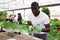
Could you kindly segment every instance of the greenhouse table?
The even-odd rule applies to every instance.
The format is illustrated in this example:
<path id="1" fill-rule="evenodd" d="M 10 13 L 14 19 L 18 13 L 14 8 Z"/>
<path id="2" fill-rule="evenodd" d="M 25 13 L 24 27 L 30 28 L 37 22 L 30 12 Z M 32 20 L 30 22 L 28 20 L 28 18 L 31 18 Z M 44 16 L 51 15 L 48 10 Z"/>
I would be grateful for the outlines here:
<path id="1" fill-rule="evenodd" d="M 41 40 L 43 39 L 36 38 L 28 35 L 22 34 L 15 34 L 15 36 L 13 38 L 17 40 Z M 0 33 L 0 40 L 6 40 L 10 38 L 9 36 L 8 36 L 4 33 Z"/>

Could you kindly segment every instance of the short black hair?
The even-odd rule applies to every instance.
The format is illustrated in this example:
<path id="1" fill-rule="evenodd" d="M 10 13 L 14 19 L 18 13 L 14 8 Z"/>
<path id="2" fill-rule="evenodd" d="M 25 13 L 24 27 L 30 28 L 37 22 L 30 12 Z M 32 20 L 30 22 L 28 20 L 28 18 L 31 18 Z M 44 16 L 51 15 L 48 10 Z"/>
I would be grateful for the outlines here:
<path id="1" fill-rule="evenodd" d="M 30 5 L 32 6 L 35 7 L 33 6 L 38 6 L 39 8 L 39 6 L 38 2 L 34 2 Z"/>
<path id="2" fill-rule="evenodd" d="M 18 15 L 21 15 L 21 13 L 18 13 Z"/>

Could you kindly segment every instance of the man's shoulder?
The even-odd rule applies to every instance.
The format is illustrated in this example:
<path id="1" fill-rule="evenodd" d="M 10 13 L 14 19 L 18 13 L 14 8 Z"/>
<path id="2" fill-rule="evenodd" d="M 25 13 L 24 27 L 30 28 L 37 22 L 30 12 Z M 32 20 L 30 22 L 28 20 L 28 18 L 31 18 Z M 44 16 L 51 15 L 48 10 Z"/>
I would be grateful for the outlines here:
<path id="1" fill-rule="evenodd" d="M 49 16 L 45 13 L 43 12 L 39 12 L 42 13 L 40 14 L 47 17 Z"/>
<path id="2" fill-rule="evenodd" d="M 39 12 L 43 15 L 45 15 L 47 14 L 43 12 Z"/>

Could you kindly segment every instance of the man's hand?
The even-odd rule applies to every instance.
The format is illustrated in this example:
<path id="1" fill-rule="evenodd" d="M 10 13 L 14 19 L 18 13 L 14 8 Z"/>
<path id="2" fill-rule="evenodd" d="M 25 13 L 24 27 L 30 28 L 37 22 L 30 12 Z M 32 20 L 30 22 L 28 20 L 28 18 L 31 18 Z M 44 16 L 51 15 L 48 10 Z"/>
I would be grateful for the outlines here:
<path id="1" fill-rule="evenodd" d="M 45 27 L 47 28 L 43 28 L 42 31 L 45 32 L 49 32 L 50 30 L 50 24 L 45 24 Z"/>
<path id="2" fill-rule="evenodd" d="M 28 21 L 27 23 L 27 27 L 28 29 L 30 25 L 32 25 L 31 21 Z"/>

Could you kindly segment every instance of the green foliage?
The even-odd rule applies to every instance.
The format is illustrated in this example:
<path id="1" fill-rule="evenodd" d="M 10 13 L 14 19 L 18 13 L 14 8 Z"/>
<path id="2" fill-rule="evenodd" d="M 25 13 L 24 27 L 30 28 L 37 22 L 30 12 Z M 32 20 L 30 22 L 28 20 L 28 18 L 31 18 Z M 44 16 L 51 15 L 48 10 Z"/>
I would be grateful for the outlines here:
<path id="1" fill-rule="evenodd" d="M 41 32 L 42 30 L 38 24 L 35 28 L 35 29 L 37 32 Z"/>
<path id="2" fill-rule="evenodd" d="M 23 28 L 23 26 L 16 23 L 8 22 L 4 22 L 2 26 L 6 28 L 10 28 L 14 29 Z"/>
<path id="3" fill-rule="evenodd" d="M 60 21 L 55 21 L 53 20 L 49 23 L 52 25 L 59 26 L 60 25 Z"/>
<path id="4" fill-rule="evenodd" d="M 50 25 L 51 23 L 50 28 L 50 32 L 48 34 L 48 40 L 57 40 L 55 39 L 60 40 L 59 38 L 60 36 L 60 32 L 57 31 L 57 28 L 59 24 L 60 26 L 60 21 L 57 21 L 51 20 Z"/>
<path id="5" fill-rule="evenodd" d="M 0 21 L 5 21 L 5 20 L 7 16 L 7 12 L 5 11 L 0 11 Z"/>
<path id="6" fill-rule="evenodd" d="M 22 20 L 22 24 L 27 24 L 27 20 Z"/>
<path id="7" fill-rule="evenodd" d="M 50 16 L 50 12 L 48 8 L 46 7 L 42 7 L 42 12 L 46 13 L 49 17 Z"/>
<path id="8" fill-rule="evenodd" d="M 3 22 L 3 25 L 2 23 L 1 27 L 6 28 L 12 28 L 14 30 L 19 30 L 20 31 L 24 29 L 25 30 L 29 29 L 25 26 L 27 25 L 20 25 L 16 23 L 8 22 Z"/>
<path id="9" fill-rule="evenodd" d="M 3 22 L 0 22 L 0 28 L 3 24 Z"/>

